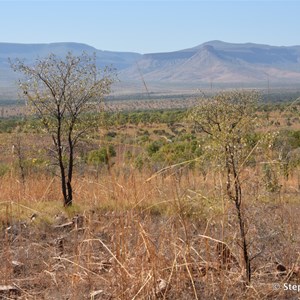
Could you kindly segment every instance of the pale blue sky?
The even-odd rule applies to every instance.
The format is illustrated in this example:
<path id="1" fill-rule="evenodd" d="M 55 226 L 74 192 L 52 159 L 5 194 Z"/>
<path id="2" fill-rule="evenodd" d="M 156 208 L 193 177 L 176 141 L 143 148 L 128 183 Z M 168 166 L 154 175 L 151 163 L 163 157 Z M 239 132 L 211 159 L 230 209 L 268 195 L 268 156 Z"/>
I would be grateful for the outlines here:
<path id="1" fill-rule="evenodd" d="M 300 45 L 300 1 L 261 0 L 257 1 L 235 0 L 236 1 L 216 0 L 205 1 L 199 0 L 163 0 L 118 1 L 114 0 L 106 1 L 102 0 L 86 1 L 74 0 L 60 1 L 56 0 L 16 1 L 12 0 L 8 1 L 0 0 L 0 42 L 32 43 L 69 42 L 76 42 L 85 43 L 102 50 L 123 51 L 131 51 L 143 53 L 173 51 L 193 47 L 207 41 L 214 40 L 220 40 L 239 43 L 244 42 L 250 42 L 274 45 Z"/>

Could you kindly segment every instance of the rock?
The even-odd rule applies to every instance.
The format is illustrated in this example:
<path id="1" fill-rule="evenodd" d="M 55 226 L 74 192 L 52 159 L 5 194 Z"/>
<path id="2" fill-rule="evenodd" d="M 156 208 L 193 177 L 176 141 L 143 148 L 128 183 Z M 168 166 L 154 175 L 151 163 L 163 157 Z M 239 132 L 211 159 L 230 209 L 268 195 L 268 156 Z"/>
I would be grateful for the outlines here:
<path id="1" fill-rule="evenodd" d="M 96 290 L 98 291 L 94 291 L 90 293 L 91 297 L 91 300 L 96 300 L 98 298 L 99 299 L 100 296 L 103 292 L 103 290 Z M 99 297 L 97 297 L 98 295 Z"/>
<path id="2" fill-rule="evenodd" d="M 61 225 L 67 222 L 68 220 L 66 216 L 64 214 L 60 213 L 58 214 L 56 214 L 54 218 L 55 219 L 55 223 L 58 225 Z"/>
<path id="3" fill-rule="evenodd" d="M 23 229 L 27 228 L 27 223 L 22 221 L 23 222 L 19 221 L 21 222 L 18 222 L 10 226 L 5 229 L 6 234 L 13 236 L 16 236 L 20 234 L 22 230 L 25 230 Z"/>
<path id="4" fill-rule="evenodd" d="M 97 290 L 90 293 L 91 298 L 89 299 L 94 300 L 109 300 L 113 298 L 108 294 L 104 293 L 104 291 L 102 290 Z"/>
<path id="5" fill-rule="evenodd" d="M 0 299 L 17 299 L 17 297 L 21 295 L 21 294 L 20 290 L 16 287 L 11 285 L 0 285 Z"/>
<path id="6" fill-rule="evenodd" d="M 78 215 L 76 215 L 72 218 L 72 222 L 73 222 L 76 228 L 83 228 L 84 222 L 84 216 L 80 215 L 76 214 Z"/>
<path id="7" fill-rule="evenodd" d="M 170 287 L 170 286 L 167 282 L 167 281 L 163 279 L 159 279 L 158 278 L 157 283 L 155 290 L 155 295 L 158 297 L 163 297 L 167 291 Z"/>
<path id="8" fill-rule="evenodd" d="M 30 217 L 30 221 L 33 222 L 35 221 L 38 216 L 36 213 L 33 213 Z"/>
<path id="9" fill-rule="evenodd" d="M 64 223 L 59 225 L 55 225 L 54 228 L 59 229 L 69 229 L 73 228 L 74 224 L 72 221 L 70 222 Z"/>
<path id="10" fill-rule="evenodd" d="M 24 271 L 25 267 L 23 263 L 16 261 L 12 261 L 13 271 L 14 274 L 17 275 L 21 274 Z"/>
<path id="11" fill-rule="evenodd" d="M 282 264 L 276 261 L 275 263 L 276 267 L 277 275 L 283 276 L 287 275 L 287 268 Z"/>

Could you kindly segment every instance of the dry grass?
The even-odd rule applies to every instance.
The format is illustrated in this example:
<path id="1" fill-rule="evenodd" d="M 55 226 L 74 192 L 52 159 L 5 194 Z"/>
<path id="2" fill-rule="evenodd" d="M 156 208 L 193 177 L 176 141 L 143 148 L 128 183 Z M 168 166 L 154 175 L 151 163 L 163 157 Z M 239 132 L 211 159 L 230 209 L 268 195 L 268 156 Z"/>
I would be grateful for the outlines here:
<path id="1" fill-rule="evenodd" d="M 13 167 L 5 176 L 0 177 L 0 286 L 16 286 L 18 292 L 16 296 L 0 293 L 0 299 L 34 299 L 38 300 L 89 299 L 242 299 L 297 299 L 300 293 L 284 290 L 284 283 L 300 284 L 299 237 L 300 220 L 299 215 L 299 170 L 295 169 L 287 181 L 278 171 L 277 188 L 271 193 L 266 186 L 262 165 L 246 168 L 241 176 L 243 187 L 243 210 L 246 217 L 247 236 L 252 262 L 252 280 L 250 286 L 245 286 L 238 226 L 234 205 L 227 200 L 224 194 L 226 179 L 220 172 L 211 170 L 204 174 L 186 168 L 182 164 L 182 169 L 172 168 L 154 174 L 145 170 L 139 172 L 126 162 L 124 155 L 126 150 L 139 149 L 138 143 L 127 145 L 122 142 L 115 144 L 118 154 L 110 171 L 104 170 L 96 174 L 87 169 L 74 175 L 74 206 L 66 209 L 62 206 L 59 178 L 50 176 L 50 172 L 28 173 L 23 183 Z M 26 156 L 30 158 L 46 143 L 46 136 L 25 133 L 22 139 Z M 12 135 L 1 135 L 2 159 L 6 164 L 13 166 L 17 157 L 11 154 Z M 126 135 L 134 136 L 139 128 L 126 128 Z M 156 127 L 146 127 L 152 133 Z M 280 284 L 280 289 L 274 289 L 274 284 Z M 168 129 L 159 124 L 158 129 Z"/>
<path id="2" fill-rule="evenodd" d="M 266 194 L 255 174 L 245 176 L 247 183 L 244 206 L 247 219 L 248 239 L 251 243 L 251 255 L 256 257 L 253 261 L 253 274 L 251 286 L 245 287 L 243 280 L 243 272 L 236 219 L 233 206 L 224 199 L 221 174 L 211 174 L 205 178 L 195 172 L 187 171 L 180 176 L 176 173 L 161 174 L 148 180 L 152 175 L 135 171 L 116 174 L 112 171 L 99 177 L 77 177 L 75 184 L 75 206 L 63 210 L 58 179 L 45 176 L 29 176 L 24 185 L 13 175 L 9 174 L 1 179 L 0 186 L 1 256 L 0 285 L 14 285 L 20 290 L 15 299 L 221 299 L 296 299 L 297 292 L 284 292 L 283 283 L 287 282 L 298 283 L 299 277 L 299 211 L 297 181 L 293 176 L 278 193 Z M 288 271 L 279 274 L 275 262 L 281 263 Z M 279 283 L 282 287 L 276 291 L 273 287 L 273 283 Z"/>

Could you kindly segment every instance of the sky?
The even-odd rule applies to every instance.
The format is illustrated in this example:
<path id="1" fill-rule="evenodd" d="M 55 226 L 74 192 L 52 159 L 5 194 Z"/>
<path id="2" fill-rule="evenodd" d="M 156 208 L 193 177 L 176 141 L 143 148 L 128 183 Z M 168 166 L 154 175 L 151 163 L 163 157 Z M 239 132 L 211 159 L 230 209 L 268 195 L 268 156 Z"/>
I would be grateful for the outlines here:
<path id="1" fill-rule="evenodd" d="M 92 1 L 72 0 L 61 1 L 55 0 L 37 0 L 33 1 L 21 0 L 0 0 L 0 42 L 23 43 L 77 42 L 87 44 L 101 50 L 137 52 L 141 53 L 166 52 L 190 48 L 211 40 L 221 40 L 226 42 L 241 43 L 249 42 L 281 46 L 300 45 L 300 0 L 291 1 L 269 0 L 252 1 L 242 0 L 229 1 L 223 0 L 212 0 L 208 1 L 196 0 L 142 0 L 138 1 L 118 0 L 96 0 Z"/>

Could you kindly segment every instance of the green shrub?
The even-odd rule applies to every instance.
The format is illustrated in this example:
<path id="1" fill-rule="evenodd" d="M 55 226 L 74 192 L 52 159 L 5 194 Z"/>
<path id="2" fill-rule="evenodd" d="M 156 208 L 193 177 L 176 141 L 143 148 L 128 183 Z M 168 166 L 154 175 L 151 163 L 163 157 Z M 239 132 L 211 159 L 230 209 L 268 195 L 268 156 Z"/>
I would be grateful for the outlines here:
<path id="1" fill-rule="evenodd" d="M 114 157 L 116 156 L 116 152 L 112 144 L 107 147 L 102 147 L 98 150 L 93 150 L 88 153 L 87 159 L 87 163 L 91 165 L 98 166 L 102 164 L 108 164 L 109 160 L 109 158 Z"/>
<path id="2" fill-rule="evenodd" d="M 143 167 L 144 167 L 145 163 L 144 157 L 141 155 L 139 155 L 135 158 L 134 163 L 134 167 L 140 171 L 142 171 Z"/>
<path id="3" fill-rule="evenodd" d="M 8 165 L 4 163 L 0 163 L 0 177 L 4 176 L 10 169 Z"/>
<path id="4" fill-rule="evenodd" d="M 159 151 L 163 144 L 162 141 L 154 141 L 150 143 L 147 148 L 147 152 L 149 156 L 153 156 L 155 153 Z"/>
<path id="5" fill-rule="evenodd" d="M 110 140 L 116 137 L 117 135 L 117 133 L 113 131 L 109 131 L 108 133 L 107 131 L 106 137 Z"/>

